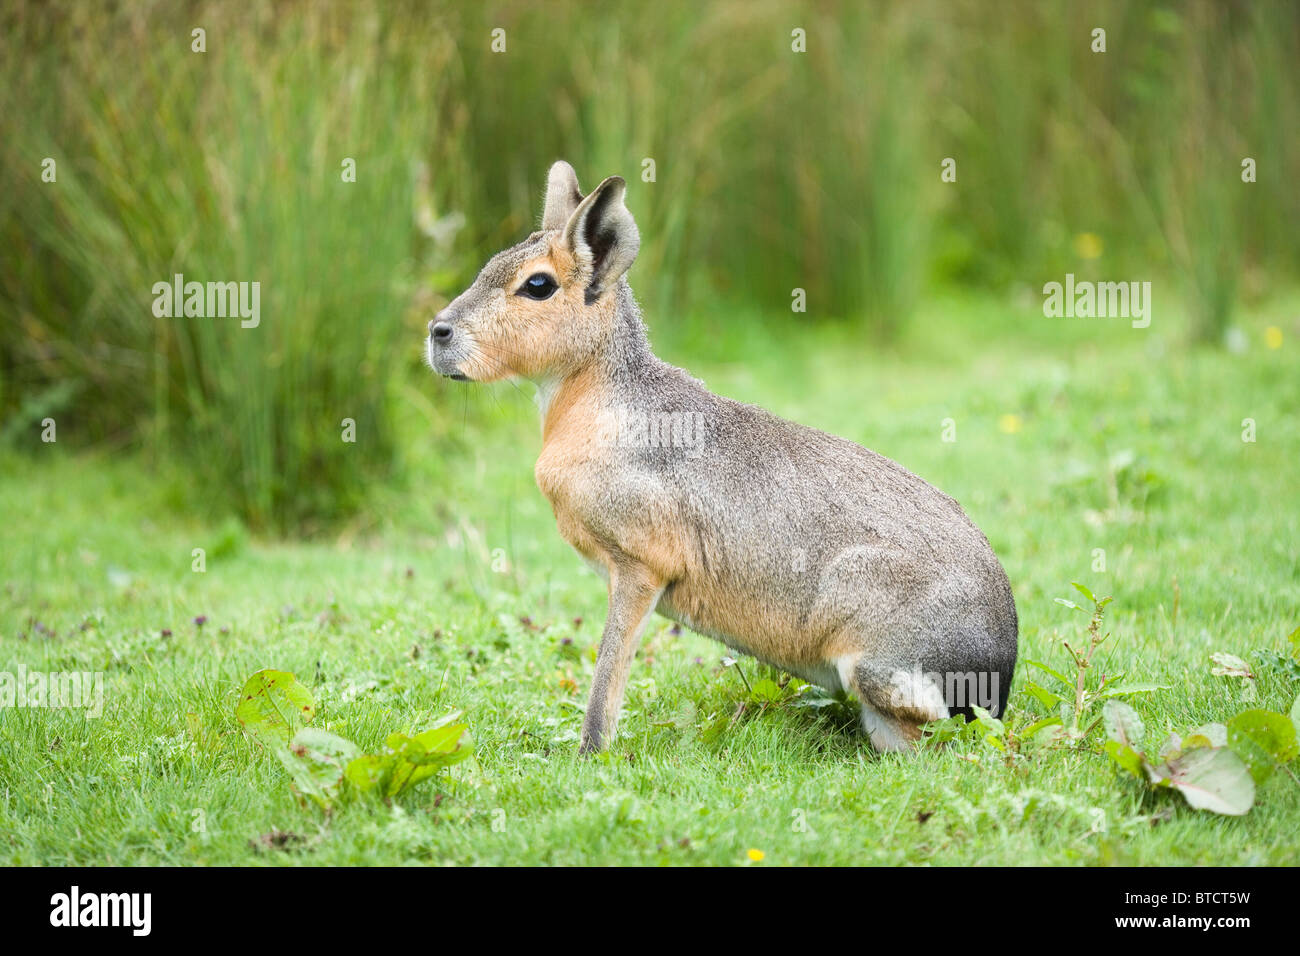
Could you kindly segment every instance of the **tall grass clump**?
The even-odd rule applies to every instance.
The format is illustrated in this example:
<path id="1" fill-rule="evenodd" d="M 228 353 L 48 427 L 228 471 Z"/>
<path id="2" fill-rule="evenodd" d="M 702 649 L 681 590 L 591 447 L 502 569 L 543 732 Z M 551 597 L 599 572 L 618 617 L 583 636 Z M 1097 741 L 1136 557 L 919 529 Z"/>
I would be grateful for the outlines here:
<path id="1" fill-rule="evenodd" d="M 15 320 L 6 346 L 18 357 L 9 387 L 41 380 L 78 383 L 76 403 L 63 411 L 71 435 L 81 426 L 99 435 L 136 435 L 160 456 L 180 455 L 199 485 L 259 526 L 285 527 L 350 510 L 370 477 L 387 470 L 394 452 L 386 405 L 396 357 L 419 348 L 420 334 L 406 316 L 418 247 L 414 166 L 438 121 L 433 103 L 411 110 L 448 61 L 450 43 L 429 42 L 418 55 L 397 25 L 373 14 L 345 18 L 313 14 L 241 24 L 235 6 L 208 9 L 206 53 L 191 52 L 189 17 L 145 25 L 129 7 L 113 12 L 89 5 L 72 5 L 65 20 L 29 8 L 11 41 L 49 44 L 22 86 L 47 98 L 25 112 L 5 162 L 37 169 L 44 154 L 57 160 L 58 183 L 42 184 L 23 170 L 22 201 L 8 212 L 23 267 L 5 283 Z M 153 313 L 153 284 L 180 273 L 189 281 L 259 281 L 261 320 L 257 328 L 242 328 L 238 318 L 158 318 Z M 356 443 L 343 442 L 343 419 L 355 421 Z M 356 182 L 343 181 L 343 159 L 356 162 Z"/>

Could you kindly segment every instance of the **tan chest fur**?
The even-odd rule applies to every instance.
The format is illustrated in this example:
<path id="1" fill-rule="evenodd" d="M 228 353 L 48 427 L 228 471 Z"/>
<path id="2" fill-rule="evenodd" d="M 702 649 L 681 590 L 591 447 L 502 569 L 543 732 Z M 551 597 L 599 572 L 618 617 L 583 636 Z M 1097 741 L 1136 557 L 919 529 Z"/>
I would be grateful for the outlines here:
<path id="1" fill-rule="evenodd" d="M 590 510 L 591 490 L 588 486 L 591 473 L 600 471 L 602 451 L 598 444 L 597 427 L 599 411 L 592 373 L 581 373 L 559 386 L 545 413 L 543 423 L 543 446 L 535 466 L 535 479 L 539 488 L 551 504 L 561 536 L 585 558 L 609 565 L 608 549 L 589 529 L 582 516 Z"/>
<path id="2" fill-rule="evenodd" d="M 595 370 L 586 370 L 568 379 L 555 393 L 543 421 L 543 446 L 535 467 L 535 481 L 552 506 L 561 536 L 583 556 L 611 568 L 631 563 L 643 566 L 663 585 L 683 577 L 696 562 L 691 561 L 687 544 L 689 537 L 674 506 L 674 494 L 655 476 L 631 469 L 621 459 L 607 420 L 608 408 L 604 384 Z"/>

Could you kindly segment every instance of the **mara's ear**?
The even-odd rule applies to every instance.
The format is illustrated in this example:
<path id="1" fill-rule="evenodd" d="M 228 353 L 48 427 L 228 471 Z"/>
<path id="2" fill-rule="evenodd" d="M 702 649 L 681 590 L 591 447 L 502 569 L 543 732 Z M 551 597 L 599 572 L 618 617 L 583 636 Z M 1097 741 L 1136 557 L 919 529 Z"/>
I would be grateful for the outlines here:
<path id="1" fill-rule="evenodd" d="M 558 230 L 563 228 L 583 198 L 575 171 L 567 162 L 561 160 L 554 163 L 549 170 L 541 229 L 545 231 Z"/>
<path id="2" fill-rule="evenodd" d="M 639 233 L 633 218 L 624 203 L 626 184 L 622 177 L 612 176 L 606 179 L 579 204 L 564 227 L 563 240 L 589 276 L 586 298 L 589 303 L 615 284 L 635 260 L 639 247 Z"/>

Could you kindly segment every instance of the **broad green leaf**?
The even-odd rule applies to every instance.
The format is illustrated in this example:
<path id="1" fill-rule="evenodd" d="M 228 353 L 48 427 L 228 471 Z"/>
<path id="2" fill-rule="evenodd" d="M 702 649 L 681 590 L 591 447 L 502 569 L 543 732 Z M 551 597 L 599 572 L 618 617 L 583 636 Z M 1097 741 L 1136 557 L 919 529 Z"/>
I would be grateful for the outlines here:
<path id="1" fill-rule="evenodd" d="M 1225 725 L 1216 722 L 1197 727 L 1189 731 L 1183 743 L 1183 749 L 1191 749 L 1195 747 L 1225 747 L 1228 743 L 1228 731 Z"/>
<path id="2" fill-rule="evenodd" d="M 1096 604 L 1096 599 L 1093 593 L 1083 584 L 1076 582 L 1072 582 L 1072 586 L 1087 598 L 1091 603 Z"/>
<path id="3" fill-rule="evenodd" d="M 1297 627 L 1287 638 L 1292 648 L 1292 657 L 1300 661 L 1300 627 Z"/>
<path id="4" fill-rule="evenodd" d="M 1176 733 L 1171 733 L 1158 752 L 1159 759 L 1166 760 L 1178 756 L 1181 752 L 1183 748 L 1183 739 Z"/>
<path id="5" fill-rule="evenodd" d="M 289 775 L 297 792 L 311 799 L 322 807 L 327 805 L 332 798 L 327 794 L 328 780 L 319 780 L 313 772 L 313 768 L 308 762 L 297 756 L 288 748 L 276 746 L 272 751 Z"/>
<path id="6" fill-rule="evenodd" d="M 713 744 L 725 734 L 730 726 L 731 718 L 729 714 L 722 714 L 710 715 L 700 732 L 701 739 L 707 744 Z"/>
<path id="7" fill-rule="evenodd" d="M 1055 678 L 1068 688 L 1074 688 L 1074 683 L 1072 680 L 1066 677 L 1060 672 L 1040 662 L 1028 659 L 1025 659 L 1024 663 L 1037 668 Z"/>
<path id="8" fill-rule="evenodd" d="M 246 731 L 267 748 L 286 747 L 296 731 L 314 718 L 315 703 L 309 689 L 298 683 L 293 673 L 264 668 L 251 676 L 242 689 L 236 711 L 237 718 Z"/>
<path id="9" fill-rule="evenodd" d="M 323 806 L 333 800 L 343 779 L 346 765 L 360 754 L 359 748 L 351 741 L 327 731 L 305 726 L 295 735 L 287 748 L 276 748 L 275 753 L 290 774 L 298 790 Z"/>
<path id="10" fill-rule="evenodd" d="M 1034 732 L 1032 739 L 1034 747 L 1041 748 L 1050 747 L 1056 744 L 1066 736 L 1066 730 L 1058 718 L 1050 718 L 1039 723 L 1043 726 L 1034 725 L 1039 728 Z"/>
<path id="11" fill-rule="evenodd" d="M 1255 783 L 1248 768 L 1235 753 L 1225 748 L 1198 748 L 1188 752 L 1168 764 L 1170 785 L 1179 790 L 1191 807 L 1228 815 L 1243 815 L 1254 805 Z"/>
<path id="12" fill-rule="evenodd" d="M 461 723 L 460 719 L 463 715 L 463 712 L 459 710 L 452 710 L 436 720 L 431 724 L 428 730 L 439 729 L 454 723 Z"/>
<path id="13" fill-rule="evenodd" d="M 312 727 L 303 727 L 290 742 L 289 748 L 292 753 L 312 763 L 318 779 L 326 780 L 332 786 L 343 779 L 343 770 L 349 762 L 360 756 L 361 748 L 345 737 Z"/>
<path id="14" fill-rule="evenodd" d="M 1287 763 L 1300 752 L 1295 726 L 1289 717 L 1266 710 L 1255 709 L 1245 711 L 1232 718 L 1227 725 L 1228 746 L 1248 767 L 1256 783 L 1262 783 L 1271 776 L 1276 766 Z"/>
<path id="15" fill-rule="evenodd" d="M 754 682 L 751 691 L 751 696 L 754 701 L 761 703 L 773 703 L 779 701 L 782 696 L 782 691 L 778 684 L 769 678 L 763 678 Z"/>
<path id="16" fill-rule="evenodd" d="M 1143 761 L 1142 766 L 1151 785 L 1156 788 L 1167 788 L 1171 786 L 1172 780 L 1170 765 L 1166 763 L 1157 766 L 1148 761 Z"/>
<path id="17" fill-rule="evenodd" d="M 922 728 L 924 735 L 921 746 L 931 748 L 936 747 L 955 739 L 965 732 L 967 725 L 965 720 L 960 714 L 926 723 Z"/>
<path id="18" fill-rule="evenodd" d="M 436 727 L 425 731 L 407 741 L 401 741 L 402 734 L 391 735 L 386 742 L 388 746 L 403 753 L 414 763 L 421 765 L 433 763 L 439 766 L 448 766 L 466 759 L 472 753 L 472 738 L 465 723 L 455 723 Z M 398 748 L 404 746 L 404 751 Z"/>
<path id="19" fill-rule="evenodd" d="M 1061 598 L 1055 598 L 1054 601 L 1059 604 L 1070 609 L 1080 611 L 1084 611 L 1083 607 L 1076 603 L 1067 599 Z"/>
<path id="20" fill-rule="evenodd" d="M 1184 738 L 1175 733 L 1171 734 L 1159 753 L 1161 760 L 1173 760 L 1194 749 L 1223 747 L 1227 747 L 1227 728 L 1223 724 L 1211 723 L 1191 729 Z"/>
<path id="21" fill-rule="evenodd" d="M 1239 657 L 1225 652 L 1216 652 L 1211 655 L 1211 661 L 1216 665 L 1211 670 L 1212 675 L 1219 676 L 1244 677 L 1249 678 L 1254 676 L 1249 664 Z"/>
<path id="22" fill-rule="evenodd" d="M 310 759 L 326 762 L 349 761 L 360 754 L 360 748 L 352 741 L 326 730 L 306 726 L 299 731 L 290 743 L 292 748 L 305 750 Z"/>
<path id="23" fill-rule="evenodd" d="M 1026 684 L 1025 688 L 1048 712 L 1052 711 L 1062 699 L 1061 696 L 1031 681 L 1026 680 Z"/>
<path id="24" fill-rule="evenodd" d="M 1102 712 L 1105 729 L 1108 739 L 1124 744 L 1133 745 L 1140 743 L 1144 734 L 1144 725 L 1134 709 L 1122 701 L 1111 699 L 1103 705 Z"/>
<path id="25" fill-rule="evenodd" d="M 1033 737 L 1045 727 L 1054 726 L 1060 726 L 1061 722 L 1060 718 L 1056 716 L 1049 716 L 1033 722 L 1017 733 L 1021 739 L 1028 739 Z"/>
<path id="26" fill-rule="evenodd" d="M 363 791 L 377 789 L 383 797 L 391 797 L 435 774 L 440 770 L 464 759 L 472 753 L 473 741 L 466 724 L 457 723 L 435 727 L 413 737 L 398 732 L 389 736 L 381 753 L 364 755 L 349 762 L 345 771 L 346 778 Z"/>
<path id="27" fill-rule="evenodd" d="M 986 736 L 1005 737 L 1005 726 L 1000 719 L 992 717 L 988 710 L 977 705 L 970 705 L 980 727 L 986 732 Z"/>
<path id="28" fill-rule="evenodd" d="M 382 795 L 386 788 L 385 784 L 392 771 L 395 760 L 392 755 L 365 754 L 349 762 L 345 769 L 345 778 L 364 793 L 378 787 Z"/>
<path id="29" fill-rule="evenodd" d="M 1115 740 L 1108 740 L 1105 744 L 1105 750 L 1110 759 L 1123 770 L 1140 779 L 1144 779 L 1143 758 L 1133 747 Z"/>

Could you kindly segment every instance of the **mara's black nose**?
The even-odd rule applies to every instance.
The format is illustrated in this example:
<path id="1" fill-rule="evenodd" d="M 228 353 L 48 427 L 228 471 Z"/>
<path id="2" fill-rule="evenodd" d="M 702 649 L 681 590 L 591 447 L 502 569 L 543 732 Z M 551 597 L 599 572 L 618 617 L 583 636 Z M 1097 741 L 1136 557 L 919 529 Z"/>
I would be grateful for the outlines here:
<path id="1" fill-rule="evenodd" d="M 431 336 L 436 343 L 445 344 L 450 341 L 453 333 L 453 328 L 447 321 L 431 320 L 429 327 Z"/>

